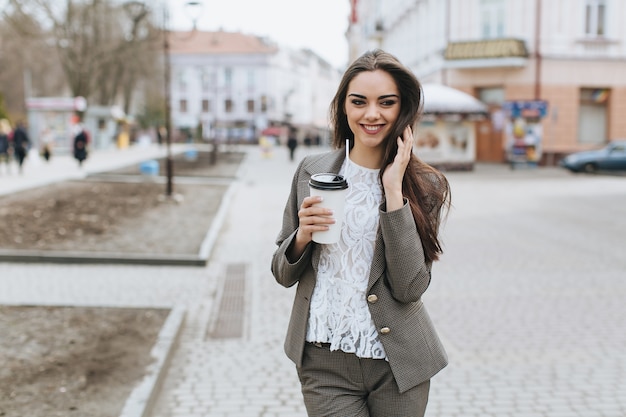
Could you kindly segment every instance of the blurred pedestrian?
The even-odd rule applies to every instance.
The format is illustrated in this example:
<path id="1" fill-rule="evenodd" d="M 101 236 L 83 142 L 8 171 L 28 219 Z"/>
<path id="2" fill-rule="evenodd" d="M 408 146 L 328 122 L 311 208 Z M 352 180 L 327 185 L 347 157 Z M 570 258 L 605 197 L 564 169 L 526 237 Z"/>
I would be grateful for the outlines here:
<path id="1" fill-rule="evenodd" d="M 444 175 L 418 158 L 413 152 L 413 127 L 418 120 L 423 101 L 421 85 L 412 72 L 391 55 L 380 50 L 364 53 L 346 70 L 331 105 L 332 139 L 333 151 L 304 157 L 296 170 L 271 265 L 276 281 L 287 288 L 298 284 L 284 347 L 288 357 L 295 362 L 308 416 L 386 417 L 391 416 L 415 417 L 424 415 L 428 399 L 431 378 L 447 365 L 447 355 L 422 301 L 422 296 L 430 284 L 432 263 L 438 259 L 443 249 L 438 235 L 441 221 L 450 203 L 449 184 Z M 322 199 L 309 196 L 308 180 L 316 173 L 343 174 L 349 184 L 339 243 L 321 244 L 312 241 L 312 232 L 325 230 L 334 222 L 332 211 L 318 206 Z"/>
<path id="2" fill-rule="evenodd" d="M 0 119 L 0 165 L 5 165 L 7 174 L 10 173 L 10 165 L 11 149 L 10 145 L 9 136 L 11 133 L 11 125 L 7 119 Z"/>
<path id="3" fill-rule="evenodd" d="M 290 161 L 294 161 L 295 155 L 295 151 L 298 146 L 298 142 L 295 131 L 294 129 L 290 129 L 289 132 L 287 142 L 287 146 L 289 150 L 289 155 Z"/>
<path id="4" fill-rule="evenodd" d="M 54 134 L 50 128 L 46 127 L 42 132 L 41 137 L 42 146 L 41 147 L 41 155 L 46 161 L 50 161 L 52 154 L 52 148 L 54 140 Z"/>
<path id="5" fill-rule="evenodd" d="M 273 157 L 273 151 L 274 141 L 273 137 L 269 137 L 264 135 L 259 138 L 259 144 L 262 154 L 263 157 L 268 159 Z"/>
<path id="6" fill-rule="evenodd" d="M 25 123 L 23 121 L 19 121 L 16 123 L 16 127 L 13 132 L 13 148 L 14 154 L 18 164 L 18 171 L 21 175 L 23 172 L 23 164 L 31 145 L 31 141 L 26 129 Z"/>
<path id="7" fill-rule="evenodd" d="M 156 130 L 157 140 L 158 145 L 161 146 L 163 143 L 165 139 L 167 133 L 166 132 L 165 127 L 161 126 L 157 126 Z"/>
<path id="8" fill-rule="evenodd" d="M 83 162 L 87 159 L 88 155 L 88 151 L 87 147 L 89 142 L 89 138 L 88 134 L 82 124 L 78 123 L 75 128 L 75 135 L 73 143 L 73 153 L 74 157 L 78 162 L 80 167 L 82 167 Z"/>

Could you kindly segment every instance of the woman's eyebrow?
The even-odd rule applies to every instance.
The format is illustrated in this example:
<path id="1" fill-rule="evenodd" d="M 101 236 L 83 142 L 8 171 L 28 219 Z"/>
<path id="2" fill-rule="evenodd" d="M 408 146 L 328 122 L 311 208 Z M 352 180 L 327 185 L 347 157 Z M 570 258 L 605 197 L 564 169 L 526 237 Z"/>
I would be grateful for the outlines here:
<path id="1" fill-rule="evenodd" d="M 391 97 L 399 98 L 399 95 L 395 94 L 388 94 L 386 95 L 382 95 L 377 98 L 380 99 L 385 99 Z M 363 99 L 366 99 L 366 96 L 355 93 L 351 93 L 347 95 L 350 96 L 352 96 Z"/>

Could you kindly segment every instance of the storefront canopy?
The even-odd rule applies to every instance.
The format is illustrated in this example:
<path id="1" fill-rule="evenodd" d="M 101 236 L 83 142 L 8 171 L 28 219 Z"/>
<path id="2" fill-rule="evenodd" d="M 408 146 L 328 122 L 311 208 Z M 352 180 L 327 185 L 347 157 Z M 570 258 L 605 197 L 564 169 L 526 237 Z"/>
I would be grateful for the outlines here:
<path id="1" fill-rule="evenodd" d="M 472 96 L 459 90 L 440 84 L 422 84 L 424 95 L 424 114 L 436 115 L 441 114 L 481 115 L 488 115 L 488 108 L 484 103 Z"/>

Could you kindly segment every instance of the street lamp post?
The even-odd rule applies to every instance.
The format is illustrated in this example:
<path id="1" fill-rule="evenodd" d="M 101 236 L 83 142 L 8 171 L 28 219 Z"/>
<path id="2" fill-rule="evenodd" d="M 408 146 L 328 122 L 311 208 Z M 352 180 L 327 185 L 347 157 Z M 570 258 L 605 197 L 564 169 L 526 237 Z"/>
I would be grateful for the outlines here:
<path id="1" fill-rule="evenodd" d="M 173 193 L 173 160 L 171 148 L 172 137 L 171 134 L 172 129 L 171 112 L 171 62 L 169 38 L 170 36 L 168 17 L 168 7 L 167 3 L 163 9 L 164 17 L 163 43 L 164 63 L 165 113 L 166 143 L 166 197 L 172 197 Z M 201 2 L 197 1 L 187 1 L 185 4 L 185 10 L 192 16 L 193 27 L 192 32 L 195 32 L 198 15 L 201 9 Z"/>
<path id="2" fill-rule="evenodd" d="M 167 5 L 164 9 L 163 52 L 164 50 L 164 64 L 165 98 L 164 96 L 165 104 L 166 154 L 166 196 L 171 197 L 173 193 L 173 161 L 171 149 L 171 93 L 170 89 L 171 85 L 171 62 L 169 48 L 169 34 L 167 10 Z"/>

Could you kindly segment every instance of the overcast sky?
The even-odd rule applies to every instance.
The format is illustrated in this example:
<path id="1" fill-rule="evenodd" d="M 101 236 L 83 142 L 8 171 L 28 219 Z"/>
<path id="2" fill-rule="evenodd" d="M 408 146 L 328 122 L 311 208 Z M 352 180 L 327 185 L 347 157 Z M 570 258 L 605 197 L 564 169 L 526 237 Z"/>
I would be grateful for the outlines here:
<path id="1" fill-rule="evenodd" d="M 350 4 L 349 0 L 318 0 L 312 1 L 290 0 L 200 0 L 203 5 L 198 24 L 198 29 L 210 31 L 222 29 L 228 31 L 238 31 L 248 34 L 268 37 L 280 45 L 285 45 L 297 48 L 309 48 L 336 67 L 344 68 L 347 60 L 348 50 L 345 34 L 348 24 Z M 184 7 L 186 0 L 168 0 L 170 5 L 170 21 L 172 30 L 189 30 L 192 26 L 192 21 L 185 12 Z"/>

